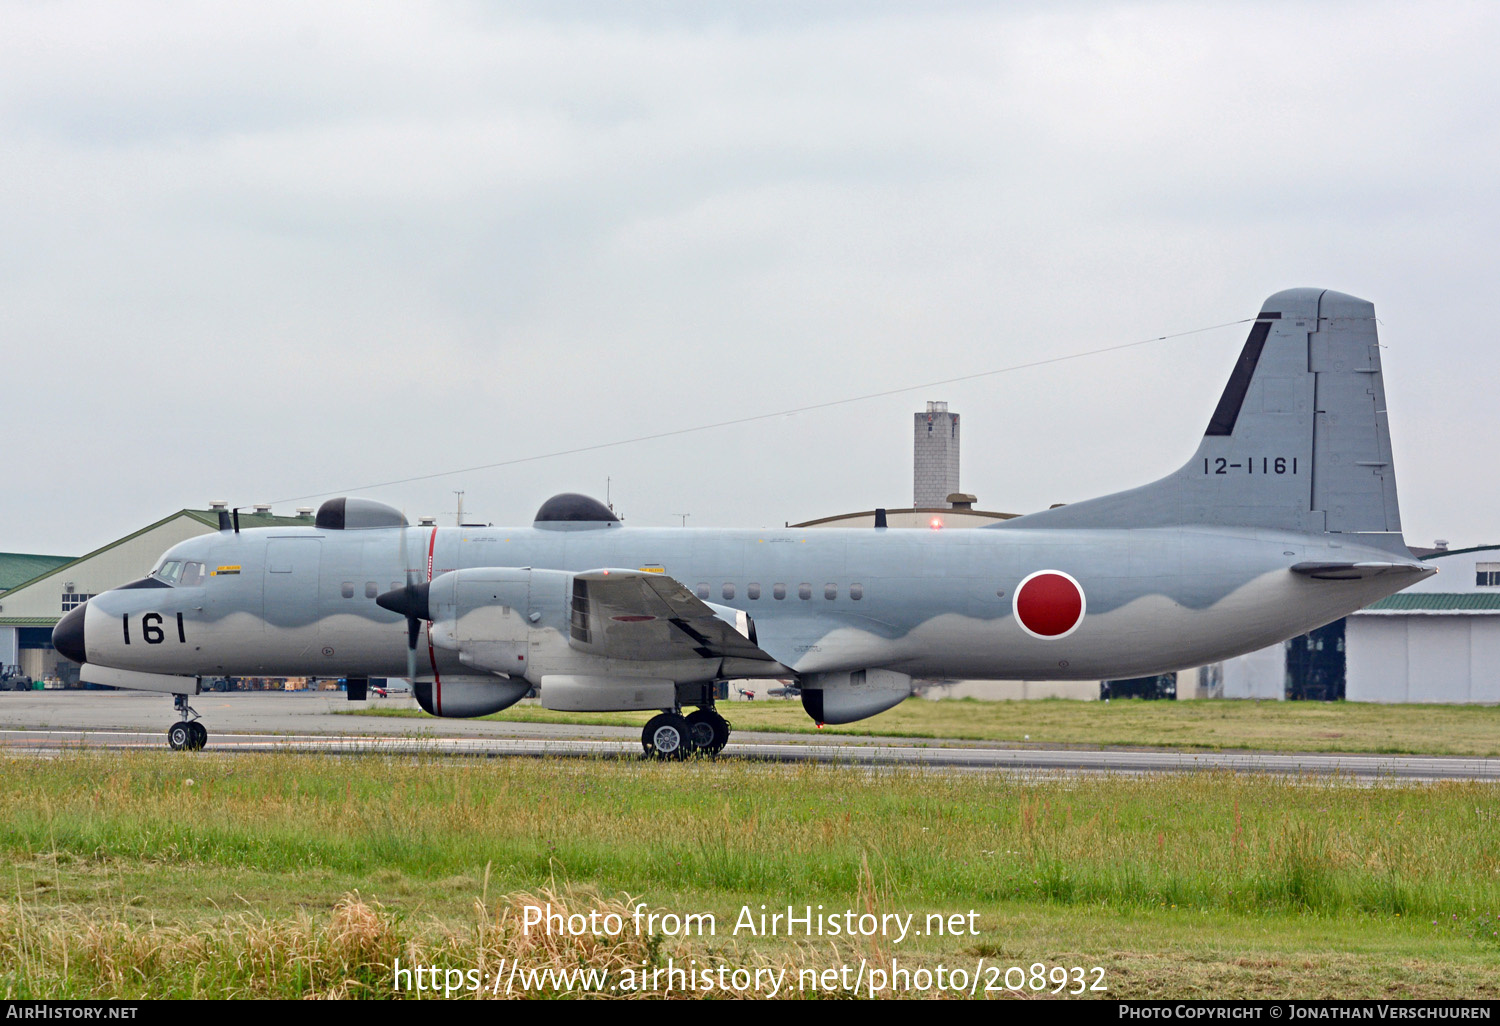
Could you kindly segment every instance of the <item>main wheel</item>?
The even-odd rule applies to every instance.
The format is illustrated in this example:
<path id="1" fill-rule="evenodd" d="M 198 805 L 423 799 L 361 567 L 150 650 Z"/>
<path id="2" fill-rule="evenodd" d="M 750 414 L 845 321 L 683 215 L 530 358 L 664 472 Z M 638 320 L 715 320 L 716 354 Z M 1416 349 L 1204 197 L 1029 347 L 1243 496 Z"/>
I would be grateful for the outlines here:
<path id="1" fill-rule="evenodd" d="M 643 731 L 642 742 L 645 755 L 665 760 L 677 760 L 685 758 L 693 748 L 688 722 L 685 718 L 674 713 L 664 713 L 650 719 Z"/>
<path id="2" fill-rule="evenodd" d="M 724 718 L 710 707 L 695 711 L 687 717 L 689 735 L 695 749 L 709 755 L 716 755 L 726 746 L 730 732 L 730 726 Z"/>
<path id="3" fill-rule="evenodd" d="M 192 750 L 200 750 L 206 746 L 208 739 L 208 732 L 205 726 L 199 721 L 190 721 L 189 726 L 192 736 L 188 747 Z"/>
<path id="4" fill-rule="evenodd" d="M 184 750 L 192 747 L 192 742 L 196 736 L 191 722 L 182 721 L 172 725 L 167 732 L 167 739 L 170 747 L 174 750 Z"/>

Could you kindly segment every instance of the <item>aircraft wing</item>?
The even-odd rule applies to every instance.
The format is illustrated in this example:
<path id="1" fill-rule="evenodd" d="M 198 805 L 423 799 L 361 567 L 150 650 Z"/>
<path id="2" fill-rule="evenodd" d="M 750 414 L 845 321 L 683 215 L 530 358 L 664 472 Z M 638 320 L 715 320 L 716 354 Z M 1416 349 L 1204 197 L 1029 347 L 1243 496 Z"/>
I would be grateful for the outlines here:
<path id="1" fill-rule="evenodd" d="M 717 610 L 695 596 L 686 586 L 665 574 L 623 569 L 601 569 L 574 574 L 570 627 L 570 647 L 603 657 L 634 660 L 674 660 L 688 658 L 745 659 L 774 665 L 775 659 L 755 644 L 753 622 L 743 612 L 723 607 Z"/>
<path id="2" fill-rule="evenodd" d="M 1414 575 L 1419 578 L 1435 573 L 1437 568 L 1420 564 L 1383 562 L 1301 562 L 1290 567 L 1293 573 L 1321 580 L 1361 580 L 1379 576 L 1394 575 Z"/>

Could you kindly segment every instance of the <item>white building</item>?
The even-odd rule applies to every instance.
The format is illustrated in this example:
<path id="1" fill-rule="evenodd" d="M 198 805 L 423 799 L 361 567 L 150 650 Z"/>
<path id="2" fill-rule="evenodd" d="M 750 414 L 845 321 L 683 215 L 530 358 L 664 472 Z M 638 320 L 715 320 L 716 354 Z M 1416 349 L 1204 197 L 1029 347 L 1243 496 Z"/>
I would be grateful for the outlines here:
<path id="1" fill-rule="evenodd" d="M 1424 559 L 1440 572 L 1347 618 L 1345 637 L 1346 674 L 1345 695 L 1349 701 L 1445 703 L 1500 703 L 1500 545 L 1437 553 Z"/>

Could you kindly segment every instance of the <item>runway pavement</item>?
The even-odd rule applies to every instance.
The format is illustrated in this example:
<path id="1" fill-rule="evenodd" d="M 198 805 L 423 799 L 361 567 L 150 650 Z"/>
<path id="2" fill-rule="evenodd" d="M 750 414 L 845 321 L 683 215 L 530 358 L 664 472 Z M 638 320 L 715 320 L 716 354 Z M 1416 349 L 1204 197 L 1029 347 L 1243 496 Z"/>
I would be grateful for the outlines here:
<path id="1" fill-rule="evenodd" d="M 1363 780 L 1500 780 L 1500 760 L 1453 757 L 1239 752 L 1194 752 L 1152 749 L 1027 747 L 958 741 L 739 732 L 720 758 L 783 762 L 812 761 L 875 767 L 926 767 L 952 770 L 1024 773 L 1157 774 L 1220 770 L 1286 774 L 1321 779 L 1340 776 Z M 218 753 L 257 751 L 411 754 L 486 757 L 566 757 L 641 758 L 637 728 L 457 720 L 339 716 L 348 703 L 337 693 L 265 693 L 202 694 L 193 701 L 211 731 L 209 750 Z M 0 693 L 0 749 L 9 754 L 48 754 L 72 747 L 165 750 L 165 729 L 174 718 L 167 697 L 126 692 L 69 691 L 63 692 Z M 376 700 L 372 703 L 402 705 L 404 700 Z"/>

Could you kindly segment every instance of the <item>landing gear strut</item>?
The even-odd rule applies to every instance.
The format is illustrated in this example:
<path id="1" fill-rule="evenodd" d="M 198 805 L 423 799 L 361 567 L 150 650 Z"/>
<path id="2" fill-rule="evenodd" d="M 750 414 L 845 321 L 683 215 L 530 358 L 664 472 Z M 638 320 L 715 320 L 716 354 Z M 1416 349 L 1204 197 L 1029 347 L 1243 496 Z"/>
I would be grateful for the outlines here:
<path id="1" fill-rule="evenodd" d="M 182 719 L 168 730 L 167 735 L 168 744 L 174 750 L 200 750 L 206 745 L 208 738 L 208 731 L 198 719 L 198 714 L 189 706 L 187 694 L 176 694 L 174 698 L 174 707 Z"/>

